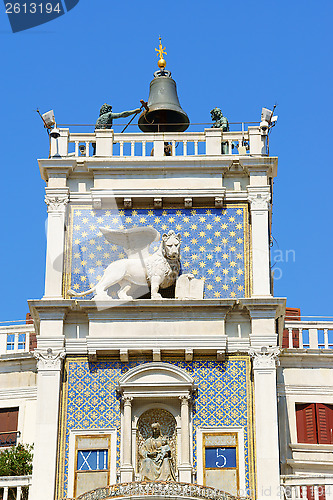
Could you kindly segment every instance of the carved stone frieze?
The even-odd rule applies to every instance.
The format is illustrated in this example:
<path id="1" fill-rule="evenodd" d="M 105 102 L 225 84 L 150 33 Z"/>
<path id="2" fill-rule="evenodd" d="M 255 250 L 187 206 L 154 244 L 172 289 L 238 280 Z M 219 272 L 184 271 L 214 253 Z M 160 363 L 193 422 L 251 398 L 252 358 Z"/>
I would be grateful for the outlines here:
<path id="1" fill-rule="evenodd" d="M 65 351 L 58 351 L 54 352 L 50 347 L 47 351 L 40 351 L 38 350 L 34 351 L 34 356 L 37 360 L 37 365 L 38 371 L 57 370 L 61 370 L 62 362 L 66 355 Z"/>
<path id="2" fill-rule="evenodd" d="M 264 368 L 275 369 L 279 362 L 278 357 L 280 352 L 280 348 L 261 348 L 260 350 L 252 349 L 248 352 L 253 359 L 253 369 L 259 369 Z"/>

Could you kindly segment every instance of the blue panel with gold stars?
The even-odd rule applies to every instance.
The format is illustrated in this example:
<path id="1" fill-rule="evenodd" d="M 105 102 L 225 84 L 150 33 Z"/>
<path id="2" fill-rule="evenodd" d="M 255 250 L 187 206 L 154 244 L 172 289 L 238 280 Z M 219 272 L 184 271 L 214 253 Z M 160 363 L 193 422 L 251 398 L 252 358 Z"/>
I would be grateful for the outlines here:
<path id="1" fill-rule="evenodd" d="M 72 207 L 69 237 L 67 244 L 67 268 L 65 273 L 64 288 L 65 297 L 69 288 L 79 292 L 87 291 L 100 280 L 106 267 L 115 260 L 127 258 L 123 248 L 107 241 L 100 230 L 100 226 L 112 229 L 127 229 L 136 226 L 152 226 L 162 234 L 171 230 L 181 234 L 181 269 L 180 274 L 191 273 L 197 278 L 203 278 L 205 282 L 204 291 L 204 299 L 240 298 L 249 296 L 249 261 L 248 224 L 247 207 L 244 203 L 236 205 L 228 205 L 222 209 L 214 208 L 178 209 L 174 208 L 160 209 L 93 210 L 86 207 Z M 111 297 L 117 298 L 117 284 L 108 290 Z M 154 242 L 150 247 L 151 253 L 158 249 L 160 242 Z M 91 293 L 83 298 L 93 298 Z"/>

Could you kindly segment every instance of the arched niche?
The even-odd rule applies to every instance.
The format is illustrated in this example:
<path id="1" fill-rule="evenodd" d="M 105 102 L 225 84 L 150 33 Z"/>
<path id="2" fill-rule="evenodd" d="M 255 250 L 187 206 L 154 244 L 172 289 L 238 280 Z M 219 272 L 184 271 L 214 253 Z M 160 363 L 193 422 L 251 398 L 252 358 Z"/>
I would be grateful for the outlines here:
<path id="1" fill-rule="evenodd" d="M 191 424 L 191 396 L 195 387 L 193 379 L 186 371 L 174 365 L 161 362 L 153 362 L 136 366 L 124 374 L 119 381 L 118 390 L 122 397 L 121 441 L 122 445 L 121 456 L 121 481 L 125 482 L 135 479 L 138 472 L 138 463 L 137 446 L 138 426 L 143 415 L 155 409 L 170 414 L 175 423 L 174 433 L 175 445 L 177 449 L 177 458 L 178 480 L 185 482 L 191 482 L 192 467 L 191 463 L 191 437 L 192 433 Z"/>
<path id="2" fill-rule="evenodd" d="M 251 320 L 250 315 L 246 307 L 236 306 L 228 313 L 225 320 L 225 331 L 227 336 L 231 338 L 249 338 L 251 331 Z"/>

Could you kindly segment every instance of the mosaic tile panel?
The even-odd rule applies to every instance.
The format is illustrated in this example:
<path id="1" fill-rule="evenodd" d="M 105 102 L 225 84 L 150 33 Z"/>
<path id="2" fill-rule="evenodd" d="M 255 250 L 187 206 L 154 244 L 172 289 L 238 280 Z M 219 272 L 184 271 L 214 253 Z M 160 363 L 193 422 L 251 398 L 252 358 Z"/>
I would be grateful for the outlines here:
<path id="1" fill-rule="evenodd" d="M 59 498 L 65 497 L 67 492 L 68 471 L 69 435 L 71 429 L 84 430 L 90 430 L 106 427 L 114 427 L 118 428 L 117 463 L 119 468 L 120 454 L 120 400 L 116 391 L 116 387 L 121 376 L 131 368 L 143 363 L 135 362 L 124 363 L 112 361 L 89 362 L 85 359 L 74 359 L 67 360 L 65 378 L 63 390 L 62 413 L 60 426 L 62 443 L 59 456 Z M 171 360 L 167 362 L 173 364 L 189 373 L 193 378 L 198 387 L 193 403 L 193 462 L 195 469 L 197 464 L 196 431 L 197 427 L 208 426 L 243 426 L 245 442 L 245 461 L 246 487 L 251 488 L 250 472 L 253 466 L 250 449 L 252 445 L 251 394 L 248 365 L 249 359 L 242 357 L 232 357 L 223 362 L 203 360 L 190 362 Z"/>
<path id="2" fill-rule="evenodd" d="M 247 206 L 243 204 L 229 205 L 223 209 L 214 208 L 182 209 L 161 209 L 95 210 L 85 207 L 72 207 L 69 225 L 70 229 L 67 241 L 66 259 L 67 263 L 64 282 L 65 297 L 69 288 L 77 292 L 87 291 L 100 280 L 106 267 L 115 260 L 127 258 L 123 248 L 107 241 L 100 230 L 100 226 L 115 230 L 131 228 L 135 226 L 152 226 L 162 234 L 172 230 L 181 234 L 181 273 L 190 273 L 205 280 L 204 298 L 241 298 L 249 295 L 248 284 L 249 280 L 248 257 L 248 225 Z M 117 284 L 109 290 L 110 295 L 116 298 Z M 154 242 L 150 247 L 151 253 L 158 249 L 159 242 Z M 93 298 L 91 294 L 84 298 Z"/>

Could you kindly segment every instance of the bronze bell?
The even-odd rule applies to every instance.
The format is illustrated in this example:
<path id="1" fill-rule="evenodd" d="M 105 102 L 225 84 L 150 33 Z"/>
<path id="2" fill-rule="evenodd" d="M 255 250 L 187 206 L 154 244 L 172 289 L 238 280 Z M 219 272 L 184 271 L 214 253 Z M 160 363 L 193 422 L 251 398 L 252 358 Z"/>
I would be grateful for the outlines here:
<path id="1" fill-rule="evenodd" d="M 180 105 L 177 93 L 175 81 L 171 77 L 171 72 L 163 69 L 154 72 L 154 78 L 150 84 L 150 89 L 148 101 L 148 106 L 149 110 L 142 113 L 139 118 L 138 123 L 139 128 L 144 132 L 184 132 L 189 126 L 189 119 L 187 115 L 182 109 Z"/>

